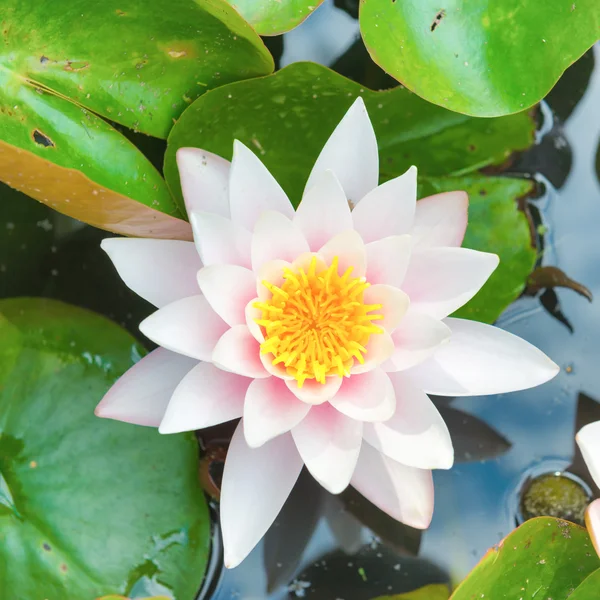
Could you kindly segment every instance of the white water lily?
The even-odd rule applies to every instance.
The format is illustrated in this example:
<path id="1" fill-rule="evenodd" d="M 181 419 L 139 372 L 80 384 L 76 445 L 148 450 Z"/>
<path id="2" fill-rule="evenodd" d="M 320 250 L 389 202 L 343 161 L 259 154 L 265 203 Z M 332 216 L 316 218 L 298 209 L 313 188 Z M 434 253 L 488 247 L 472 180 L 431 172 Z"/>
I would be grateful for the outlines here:
<path id="1" fill-rule="evenodd" d="M 600 421 L 589 424 L 585 426 L 577 433 L 576 440 L 578 444 L 591 475 L 596 485 L 600 487 Z M 600 557 L 600 498 L 591 503 L 587 508 L 585 518 L 587 527 L 596 550 Z"/>
<path id="2" fill-rule="evenodd" d="M 350 484 L 386 513 L 412 527 L 427 528 L 433 512 L 432 468 L 451 468 L 454 453 L 447 427 L 427 394 L 454 396 L 492 394 L 523 389 L 544 383 L 557 373 L 558 367 L 536 348 L 512 334 L 485 324 L 448 317 L 476 294 L 499 263 L 497 255 L 460 248 L 467 224 L 467 195 L 463 192 L 442 193 L 416 202 L 416 168 L 378 187 L 378 153 L 375 135 L 362 100 L 358 98 L 330 137 L 311 172 L 297 212 L 273 176 L 249 149 L 236 140 L 232 163 L 201 149 L 179 149 L 177 156 L 183 191 L 196 242 L 109 238 L 102 243 L 126 284 L 160 309 L 140 324 L 141 332 L 161 346 L 130 369 L 111 389 L 97 408 L 97 415 L 156 427 L 164 434 L 199 429 L 242 417 L 228 451 L 222 484 L 221 513 L 226 567 L 238 565 L 268 530 L 290 492 L 303 466 L 331 493 L 340 493 Z"/>

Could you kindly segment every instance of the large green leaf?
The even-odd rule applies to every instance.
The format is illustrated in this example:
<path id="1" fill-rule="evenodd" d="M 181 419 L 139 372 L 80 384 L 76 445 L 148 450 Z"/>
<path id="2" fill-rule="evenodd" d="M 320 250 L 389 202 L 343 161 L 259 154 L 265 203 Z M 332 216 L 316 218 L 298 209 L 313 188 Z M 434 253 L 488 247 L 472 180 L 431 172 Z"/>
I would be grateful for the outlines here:
<path id="1" fill-rule="evenodd" d="M 374 61 L 406 86 L 427 100 L 458 112 L 479 116 L 498 116 L 518 112 L 533 105 L 545 96 L 568 66 L 576 60 L 598 39 L 600 30 L 600 3 L 596 0 L 551 0 L 542 4 L 535 0 L 507 0 L 492 2 L 453 0 L 441 3 L 437 0 L 361 0 L 360 26 L 363 39 Z"/>
<path id="2" fill-rule="evenodd" d="M 569 600 L 597 600 L 600 592 L 600 568 L 586 578 L 577 588 L 573 593 L 569 595 Z"/>
<path id="3" fill-rule="evenodd" d="M 249 22 L 260 35 L 268 36 L 281 34 L 294 28 L 304 21 L 324 0 L 229 0 L 230 4 Z"/>
<path id="4" fill-rule="evenodd" d="M 448 600 L 449 596 L 448 586 L 441 584 L 432 584 L 411 592 L 396 595 L 384 596 L 376 598 L 375 600 Z"/>
<path id="5" fill-rule="evenodd" d="M 575 598 L 571 593 L 589 574 L 600 567 L 600 560 L 596 554 L 586 530 L 569 522 L 546 517 L 540 517 L 526 522 L 512 533 L 497 547 L 492 548 L 452 595 L 452 600 L 472 600 L 476 598 L 489 598 L 495 600 L 526 600 Z"/>
<path id="6" fill-rule="evenodd" d="M 524 113 L 496 119 L 478 119 L 451 112 L 429 103 L 401 87 L 381 92 L 371 91 L 323 67 L 309 63 L 296 63 L 269 77 L 231 84 L 207 93 L 186 110 L 170 134 L 165 161 L 165 174 L 170 187 L 183 204 L 174 152 L 180 147 L 194 145 L 231 159 L 233 138 L 240 139 L 257 153 L 297 205 L 310 170 L 327 138 L 357 95 L 363 95 L 378 138 L 381 179 L 389 179 L 402 173 L 412 164 L 418 165 L 423 194 L 452 189 L 466 189 L 471 195 L 470 221 L 465 245 L 498 253 L 504 262 L 479 297 L 462 310 L 460 315 L 490 322 L 520 293 L 533 265 L 534 257 L 524 215 L 518 212 L 515 199 L 531 191 L 531 184 L 522 180 L 491 178 L 476 175 L 476 171 L 482 167 L 504 163 L 513 151 L 525 149 L 532 143 L 534 127 L 531 115 Z"/>
<path id="7" fill-rule="evenodd" d="M 273 70 L 273 61 L 261 40 L 248 24 L 223 0 L 118 0 L 91 2 L 87 0 L 55 0 L 52 5 L 34 0 L 4 0 L 2 6 L 3 43 L 0 50 L 0 69 L 6 98 L 19 97 L 19 86 L 26 85 L 33 89 L 51 90 L 109 119 L 148 134 L 166 138 L 173 122 L 191 101 L 210 88 L 238 80 L 267 74 Z M 14 112 L 12 122 L 19 127 L 19 112 Z"/>
<path id="8" fill-rule="evenodd" d="M 209 517 L 197 476 L 198 461 L 197 446 L 192 435 L 159 436 L 155 430 L 95 418 L 93 408 L 117 376 L 130 366 L 140 350 L 130 335 L 103 317 L 59 302 L 39 299 L 15 299 L 0 301 L 0 598 L 63 600 L 83 600 L 111 594 L 123 594 L 128 596 L 173 595 L 179 600 L 193 600 L 206 566 L 209 538 Z"/>
<path id="9" fill-rule="evenodd" d="M 456 312 L 454 316 L 492 323 L 498 318 L 503 309 L 520 295 L 535 264 L 537 253 L 532 246 L 529 226 L 526 216 L 518 210 L 516 200 L 531 194 L 534 186 L 530 180 L 504 177 L 485 177 L 478 175 L 440 178 L 425 178 L 420 185 L 421 196 L 458 189 L 465 190 L 469 195 L 469 223 L 464 242 L 465 247 L 498 254 L 500 258 L 499 266 L 476 296 Z"/>

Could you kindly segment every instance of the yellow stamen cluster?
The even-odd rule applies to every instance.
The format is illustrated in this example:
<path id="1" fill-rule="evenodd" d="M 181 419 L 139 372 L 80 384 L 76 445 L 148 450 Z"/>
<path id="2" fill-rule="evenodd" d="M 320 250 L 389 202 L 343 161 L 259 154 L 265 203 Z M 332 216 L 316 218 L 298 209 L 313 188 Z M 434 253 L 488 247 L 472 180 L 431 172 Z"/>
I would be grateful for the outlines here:
<path id="1" fill-rule="evenodd" d="M 382 314 L 369 314 L 382 309 L 382 305 L 365 305 L 363 299 L 364 292 L 369 285 L 363 277 L 351 277 L 352 267 L 348 268 L 342 275 L 338 275 L 338 257 L 334 259 L 328 268 L 317 270 L 317 260 L 314 256 L 306 270 L 285 268 L 281 288 L 263 280 L 263 284 L 269 290 L 271 298 L 253 305 L 263 313 L 256 321 L 261 327 L 266 340 L 261 344 L 261 354 L 271 354 L 273 366 L 282 364 L 289 375 L 293 376 L 301 387 L 306 379 L 313 379 L 322 384 L 326 383 L 326 377 L 331 375 L 348 376 L 355 360 L 362 364 L 370 334 L 382 333 L 382 329 L 372 323 L 383 318 Z"/>

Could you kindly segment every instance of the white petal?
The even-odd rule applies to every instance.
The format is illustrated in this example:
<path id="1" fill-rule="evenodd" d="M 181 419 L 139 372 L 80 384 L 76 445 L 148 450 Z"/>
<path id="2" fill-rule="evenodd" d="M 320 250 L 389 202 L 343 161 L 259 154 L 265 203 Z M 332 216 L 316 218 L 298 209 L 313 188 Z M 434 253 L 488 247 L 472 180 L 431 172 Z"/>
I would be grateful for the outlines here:
<path id="1" fill-rule="evenodd" d="M 340 181 L 348 199 L 355 204 L 369 192 L 377 186 L 379 171 L 377 140 L 363 101 L 359 96 L 355 101 L 335 129 L 322 150 L 312 170 L 306 185 L 305 191 L 311 188 L 314 184 L 316 179 L 327 169 L 332 170 Z"/>
<path id="2" fill-rule="evenodd" d="M 237 265 L 211 265 L 200 270 L 197 275 L 198 285 L 215 312 L 227 323 L 232 326 L 245 323 L 245 307 L 256 295 L 256 275 L 250 270 Z"/>
<path id="3" fill-rule="evenodd" d="M 261 361 L 265 369 L 269 374 L 274 376 L 280 379 L 287 380 L 294 380 L 295 378 L 291 375 L 289 375 L 285 366 L 281 363 L 273 364 L 273 355 L 270 353 L 261 353 L 260 356 Z"/>
<path id="4" fill-rule="evenodd" d="M 197 295 L 174 302 L 158 310 L 140 323 L 139 328 L 144 335 L 157 344 L 172 351 L 200 360 L 209 361 L 216 343 L 228 328 L 227 324 L 214 312 L 204 296 Z"/>
<path id="5" fill-rule="evenodd" d="M 349 205 L 345 193 L 335 175 L 332 171 L 328 170 L 316 178 L 311 188 L 307 188 L 299 205 L 294 218 L 294 222 L 303 232 L 311 250 L 316 250 L 336 235 L 343 232 L 354 229 Z"/>
<path id="6" fill-rule="evenodd" d="M 158 308 L 185 297 L 191 296 L 199 293 L 196 275 L 202 264 L 193 243 L 189 242 L 173 240 L 122 238 L 107 238 L 101 241 L 101 248 L 107 253 L 125 284 L 134 292 Z"/>
<path id="7" fill-rule="evenodd" d="M 381 333 L 372 334 L 368 342 L 365 347 L 368 350 L 364 356 L 364 363 L 361 364 L 356 361 L 351 368 L 351 373 L 354 374 L 366 373 L 378 367 L 384 363 L 390 358 L 394 351 L 394 343 L 389 333 L 385 331 Z"/>
<path id="8" fill-rule="evenodd" d="M 236 325 L 227 331 L 219 340 L 214 349 L 211 360 L 218 367 L 225 370 L 245 377 L 258 378 L 265 378 L 271 376 L 264 368 L 260 358 L 260 345 L 252 335 L 246 325 Z"/>
<path id="9" fill-rule="evenodd" d="M 371 191 L 358 203 L 352 212 L 354 227 L 361 235 L 365 242 L 373 242 L 389 236 L 394 236 L 411 232 L 415 212 L 417 189 L 417 169 L 413 165 L 402 175 L 384 183 Z"/>
<path id="10" fill-rule="evenodd" d="M 308 413 L 311 406 L 300 401 L 289 391 L 284 381 L 276 377 L 271 377 L 267 379 L 254 380 L 247 391 L 244 407 L 244 430 L 247 444 L 254 449 L 295 427 Z"/>
<path id="11" fill-rule="evenodd" d="M 588 531 L 597 554 L 600 556 L 600 499 L 595 499 L 588 507 L 585 514 L 585 520 Z"/>
<path id="12" fill-rule="evenodd" d="M 468 396 L 504 393 L 535 387 L 553 378 L 559 371 L 559 367 L 542 352 L 524 340 L 499 328 L 473 321 L 451 318 L 444 321 L 451 330 L 451 337 L 449 342 L 441 346 L 429 360 L 405 372 L 409 375 L 414 383 L 428 393 L 446 396 Z"/>
<path id="13" fill-rule="evenodd" d="M 190 371 L 182 380 L 175 390 L 173 394 L 159 428 L 160 433 L 167 434 L 206 428 L 241 417 L 243 412 L 245 394 L 252 380 L 219 369 L 210 363 L 202 362 Z"/>
<path id="14" fill-rule="evenodd" d="M 392 459 L 405 465 L 422 469 L 450 469 L 454 459 L 453 446 L 447 426 L 437 409 L 427 395 L 420 389 L 411 384 L 407 378 L 395 372 L 390 377 L 395 393 L 397 408 L 392 418 L 383 423 L 370 423 L 365 425 L 363 436 L 365 441 Z"/>
<path id="15" fill-rule="evenodd" d="M 387 371 L 401 371 L 417 365 L 432 355 L 439 347 L 450 339 L 451 333 L 449 328 L 444 322 L 424 314 L 419 313 L 409 308 L 405 316 L 392 334 L 392 338 L 395 348 L 391 357 L 382 367 Z"/>
<path id="16" fill-rule="evenodd" d="M 295 379 L 291 379 L 286 382 L 289 389 L 298 399 L 310 405 L 319 405 L 331 400 L 339 390 L 342 384 L 342 378 L 337 375 L 326 377 L 326 383 L 322 384 L 313 379 L 306 379 L 300 389 Z"/>
<path id="17" fill-rule="evenodd" d="M 280 212 L 292 220 L 294 216 L 294 210 L 283 189 L 255 154 L 237 139 L 234 143 L 234 149 L 229 182 L 229 191 L 231 214 L 232 220 L 252 232 L 260 215 L 267 210 L 272 210 Z"/>
<path id="18" fill-rule="evenodd" d="M 396 399 L 392 384 L 386 373 L 379 368 L 364 374 L 354 375 L 345 379 L 339 391 L 330 401 L 331 405 L 347 416 L 353 419 L 370 422 L 375 421 L 385 421 L 393 416 L 396 406 Z"/>
<path id="19" fill-rule="evenodd" d="M 437 318 L 444 318 L 462 306 L 476 294 L 494 271 L 499 262 L 498 255 L 462 248 L 428 248 L 421 252 L 413 253 L 402 288 L 410 297 L 412 305 L 420 312 L 425 313 Z"/>
<path id="20" fill-rule="evenodd" d="M 359 234 L 352 230 L 338 234 L 317 251 L 327 264 L 331 264 L 334 258 L 338 257 L 338 272 L 341 276 L 349 267 L 352 267 L 351 277 L 364 277 L 366 272 L 366 253 L 365 246 Z"/>
<path id="21" fill-rule="evenodd" d="M 585 425 L 576 435 L 576 440 L 582 453 L 584 459 L 592 477 L 597 486 L 600 486 L 600 421 Z"/>
<path id="22" fill-rule="evenodd" d="M 434 500 L 434 491 L 431 471 L 413 468 L 394 461 L 376 450 L 368 444 L 363 444 L 354 475 L 351 482 L 352 486 L 376 506 L 395 519 L 412 527 L 425 530 L 429 525 L 433 514 Z"/>
<path id="23" fill-rule="evenodd" d="M 380 240 L 366 244 L 367 262 L 367 278 L 370 283 L 379 283 L 392 285 L 401 288 L 409 265 L 411 253 L 411 237 L 408 235 L 398 235 L 384 238 Z"/>
<path id="24" fill-rule="evenodd" d="M 197 361 L 161 348 L 157 348 L 134 365 L 115 382 L 95 409 L 95 413 L 98 417 L 114 419 L 133 424 L 158 427 L 162 419 L 173 392 L 184 376 L 196 365 Z"/>
<path id="25" fill-rule="evenodd" d="M 256 340 L 260 343 L 264 342 L 265 339 L 262 331 L 255 319 L 262 319 L 262 311 L 254 306 L 260 299 L 255 298 L 246 305 L 245 312 L 246 324 L 250 332 Z"/>
<path id="26" fill-rule="evenodd" d="M 391 333 L 401 322 L 409 307 L 410 301 L 408 295 L 398 288 L 391 285 L 375 284 L 367 288 L 364 293 L 364 302 L 371 305 L 378 304 L 382 305 L 382 309 L 376 312 L 381 314 L 385 317 L 381 320 L 374 321 L 375 325 L 382 327 Z"/>
<path id="27" fill-rule="evenodd" d="M 196 247 L 204 265 L 232 264 L 250 268 L 251 264 L 250 256 L 251 240 L 251 233 L 233 222 L 229 219 L 218 214 L 202 212 L 191 212 L 190 219 L 193 230 Z"/>
<path id="28" fill-rule="evenodd" d="M 257 271 L 266 263 L 277 259 L 291 262 L 300 255 L 309 251 L 309 247 L 303 233 L 297 225 L 281 213 L 273 211 L 264 211 L 256 222 L 252 238 L 251 253 L 253 270 Z"/>
<path id="29" fill-rule="evenodd" d="M 262 266 L 258 271 L 256 277 L 256 290 L 259 300 L 264 301 L 271 298 L 272 294 L 270 290 L 265 286 L 263 282 L 267 282 L 280 288 L 284 281 L 283 273 L 286 268 L 291 268 L 292 264 L 287 261 L 281 260 L 273 260 L 262 265 Z"/>
<path id="30" fill-rule="evenodd" d="M 229 217 L 228 186 L 230 163 L 221 157 L 207 151 L 195 148 L 180 148 L 176 154 L 176 158 L 179 171 L 182 190 L 188 215 L 196 211 L 204 211 L 218 214 Z"/>
<path id="31" fill-rule="evenodd" d="M 256 449 L 250 448 L 245 441 L 242 421 L 235 432 L 230 444 L 225 463 L 220 502 L 220 511 L 224 548 L 224 562 L 227 569 L 238 566 L 260 540 L 276 518 L 293 487 L 302 469 L 302 461 L 289 434 L 280 436 Z"/>
<path id="32" fill-rule="evenodd" d="M 331 493 L 336 494 L 341 493 L 348 485 L 354 471 L 361 445 L 362 437 L 362 423 L 347 417 L 336 410 L 328 404 L 313 406 L 303 421 L 292 430 L 292 435 L 302 459 L 313 476 L 321 485 Z"/>
<path id="33" fill-rule="evenodd" d="M 430 196 L 417 202 L 412 236 L 414 245 L 420 249 L 428 247 L 444 246 L 449 247 L 453 246 L 457 247 L 461 245 L 466 231 L 468 216 L 468 195 L 462 191 L 451 191 Z"/>

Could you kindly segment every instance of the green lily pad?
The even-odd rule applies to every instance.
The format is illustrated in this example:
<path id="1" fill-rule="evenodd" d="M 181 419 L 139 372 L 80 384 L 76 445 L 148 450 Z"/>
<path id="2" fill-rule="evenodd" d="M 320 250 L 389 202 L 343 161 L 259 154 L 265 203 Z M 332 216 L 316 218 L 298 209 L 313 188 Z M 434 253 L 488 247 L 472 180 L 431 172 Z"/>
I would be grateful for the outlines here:
<path id="1" fill-rule="evenodd" d="M 230 4 L 249 22 L 260 35 L 270 36 L 284 33 L 294 28 L 304 21 L 316 8 L 322 4 L 323 0 L 229 0 Z"/>
<path id="2" fill-rule="evenodd" d="M 273 71 L 273 60 L 255 31 L 224 0 L 170 0 L 167 8 L 161 0 L 108 0 L 86 3 L 76 9 L 69 0 L 55 0 L 52 4 L 4 0 L 2 8 L 3 45 L 0 51 L 0 68 L 3 92 L 8 99 L 20 99 L 22 86 L 49 91 L 116 122 L 154 136 L 166 138 L 173 122 L 192 101 L 208 89 L 234 81 L 267 74 Z M 19 113 L 15 113 L 11 121 L 19 127 Z M 30 102 L 34 107 L 41 102 Z"/>
<path id="3" fill-rule="evenodd" d="M 198 458 L 197 446 L 192 435 L 159 436 L 156 430 L 95 418 L 93 408 L 115 379 L 139 357 L 140 348 L 129 334 L 103 317 L 59 302 L 40 299 L 13 299 L 0 301 L 0 598 L 79 600 L 113 594 L 129 596 L 167 595 L 182 600 L 193 600 L 205 572 L 209 542 L 209 515 L 197 478 Z"/>
<path id="4" fill-rule="evenodd" d="M 577 588 L 573 593 L 569 595 L 569 600 L 597 600 L 600 587 L 600 568 L 586 578 Z"/>
<path id="5" fill-rule="evenodd" d="M 537 600 L 576 598 L 572 593 L 585 578 L 600 567 L 600 560 L 595 552 L 587 531 L 583 528 L 569 522 L 547 517 L 540 517 L 526 522 L 504 539 L 498 547 L 492 548 L 452 595 L 452 600 L 470 600 L 477 598 Z"/>
<path id="6" fill-rule="evenodd" d="M 449 596 L 449 591 L 447 586 L 442 584 L 432 584 L 411 592 L 395 595 L 379 597 L 374 600 L 448 600 Z"/>
<path id="7" fill-rule="evenodd" d="M 532 244 L 528 221 L 524 213 L 518 209 L 517 200 L 532 193 L 534 185 L 530 180 L 502 177 L 484 177 L 479 174 L 459 177 L 437 178 L 425 178 L 420 184 L 420 195 L 424 196 L 445 191 L 464 190 L 469 194 L 469 222 L 463 245 L 478 250 L 496 253 L 500 258 L 499 266 L 475 297 L 457 311 L 454 316 L 493 324 L 505 308 L 523 293 L 528 277 L 535 265 L 537 253 Z"/>
<path id="8" fill-rule="evenodd" d="M 169 136 L 165 164 L 167 182 L 184 209 L 175 157 L 176 149 L 186 146 L 199 147 L 231 159 L 233 138 L 237 138 L 253 149 L 282 185 L 296 206 L 299 202 L 307 177 L 323 145 L 356 96 L 363 95 L 378 138 L 381 180 L 386 180 L 402 174 L 412 163 L 419 167 L 422 196 L 450 189 L 465 189 L 471 197 L 470 219 L 465 246 L 499 253 L 502 264 L 480 295 L 459 312 L 461 316 L 491 322 L 519 295 L 533 266 L 535 253 L 531 246 L 525 217 L 518 212 L 515 199 L 531 191 L 531 183 L 521 180 L 477 175 L 478 168 L 505 163 L 514 151 L 526 149 L 533 141 L 534 126 L 531 114 L 523 113 L 496 119 L 478 119 L 451 112 L 426 102 L 401 86 L 381 93 L 368 90 L 324 67 L 310 63 L 296 63 L 268 77 L 233 84 L 208 92 L 184 112 Z"/>
<path id="9" fill-rule="evenodd" d="M 489 117 L 514 113 L 534 105 L 548 93 L 564 71 L 598 40 L 600 28 L 600 6 L 596 0 L 582 0 L 545 3 L 541 5 L 535 0 L 504 0 L 500 2 L 465 2 L 458 0 L 442 3 L 435 0 L 362 0 L 360 14 L 361 33 L 373 60 L 387 72 L 426 100 L 460 113 Z"/>

